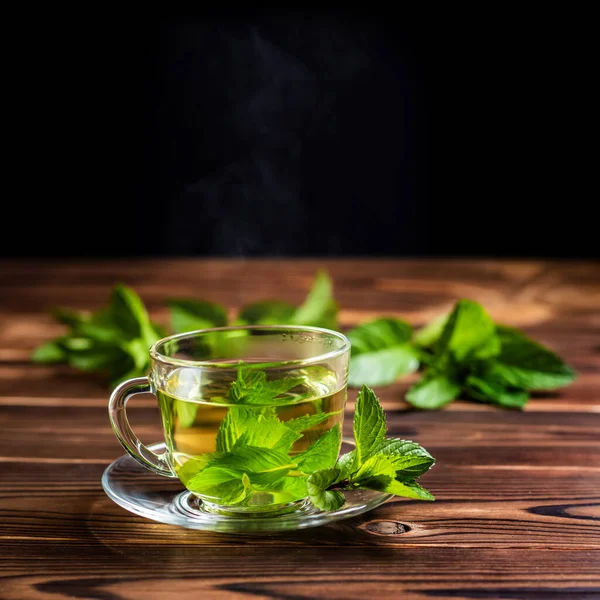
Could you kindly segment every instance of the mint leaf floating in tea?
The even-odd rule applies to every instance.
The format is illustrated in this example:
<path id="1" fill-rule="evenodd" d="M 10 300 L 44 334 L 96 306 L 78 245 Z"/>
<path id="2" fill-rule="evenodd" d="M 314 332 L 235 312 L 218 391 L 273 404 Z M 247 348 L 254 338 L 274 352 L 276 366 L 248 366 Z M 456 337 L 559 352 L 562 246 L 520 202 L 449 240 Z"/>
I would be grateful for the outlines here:
<path id="1" fill-rule="evenodd" d="M 261 413 L 252 409 L 241 406 L 228 408 L 226 413 L 218 428 L 216 436 L 216 450 L 220 453 L 231 451 L 247 429 L 258 423 L 261 416 Z"/>
<path id="2" fill-rule="evenodd" d="M 202 491 L 203 495 L 225 505 L 234 505 L 239 503 L 246 499 L 251 492 L 251 484 L 248 476 L 243 472 L 216 466 L 209 466 L 193 477 L 188 481 L 187 485 L 190 490 L 198 489 Z"/>
<path id="3" fill-rule="evenodd" d="M 321 413 L 311 415 L 307 415 L 286 421 L 286 427 L 298 432 L 302 432 L 306 430 L 321 424 L 333 415 L 337 415 L 340 411 L 335 412 Z"/>
<path id="4" fill-rule="evenodd" d="M 338 457 L 341 441 L 341 434 L 339 425 L 336 425 L 317 440 L 305 451 L 295 456 L 294 458 L 297 464 L 297 469 L 302 472 L 308 474 L 318 470 L 327 468 L 335 464 Z"/>
<path id="5" fill-rule="evenodd" d="M 238 376 L 236 381 L 232 384 L 228 394 L 228 401 L 234 404 L 240 403 L 249 404 L 277 404 L 290 402 L 290 395 L 280 396 L 299 386 L 306 381 L 305 377 L 289 377 L 268 381 L 265 373 L 247 365 L 240 365 L 238 368 Z"/>
<path id="6" fill-rule="evenodd" d="M 282 478 L 270 486 L 266 486 L 264 491 L 270 494 L 274 503 L 287 503 L 308 497 L 307 482 L 307 476 L 303 474 L 299 477 L 297 473 Z"/>
<path id="7" fill-rule="evenodd" d="M 146 374 L 149 366 L 148 348 L 165 334 L 156 324 L 151 322 L 143 302 L 133 290 L 123 285 L 113 287 L 108 306 L 95 313 L 79 312 L 66 309 L 59 309 L 54 312 L 55 318 L 69 328 L 68 334 L 43 345 L 32 354 L 33 362 L 50 363 L 66 363 L 81 371 L 106 373 L 114 384 L 128 378 Z"/>
<path id="8" fill-rule="evenodd" d="M 469 300 L 460 300 L 450 315 L 437 318 L 434 325 L 427 326 L 415 335 L 415 343 L 419 345 L 423 362 L 427 365 L 423 378 L 411 387 L 406 396 L 406 400 L 415 407 L 423 409 L 437 409 L 447 404 L 461 395 L 481 402 L 494 404 L 506 408 L 523 408 L 527 402 L 531 390 L 553 389 L 567 385 L 575 379 L 575 373 L 559 356 L 528 338 L 517 330 L 494 324 L 481 305 Z"/>
<path id="9" fill-rule="evenodd" d="M 244 429 L 242 433 L 235 442 L 233 449 L 247 445 L 277 450 L 284 453 L 289 453 L 296 441 L 303 435 L 289 428 L 275 416 L 265 416 L 260 414 L 255 416 L 255 413 L 251 413 L 255 418 L 245 421 Z"/>
<path id="10" fill-rule="evenodd" d="M 349 377 L 349 384 L 354 387 L 364 385 L 375 386 L 391 384 L 401 376 L 416 371 L 419 365 L 418 356 L 414 348 L 410 343 L 412 332 L 410 325 L 398 319 L 392 318 L 381 318 L 356 327 L 348 333 L 352 348 Z"/>
<path id="11" fill-rule="evenodd" d="M 246 473 L 252 483 L 259 485 L 272 484 L 287 474 L 292 469 L 297 467 L 295 460 L 283 452 L 269 448 L 240 444 L 236 444 L 232 451 L 220 456 L 215 456 L 209 463 L 209 467 L 215 466 L 234 470 L 242 473 Z"/>

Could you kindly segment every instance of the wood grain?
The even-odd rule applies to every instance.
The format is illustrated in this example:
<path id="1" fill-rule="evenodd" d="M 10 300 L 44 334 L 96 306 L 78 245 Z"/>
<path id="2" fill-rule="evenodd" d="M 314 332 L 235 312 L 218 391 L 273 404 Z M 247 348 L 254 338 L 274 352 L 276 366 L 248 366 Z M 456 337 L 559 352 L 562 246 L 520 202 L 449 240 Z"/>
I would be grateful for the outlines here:
<path id="1" fill-rule="evenodd" d="M 0 263 L 0 424 L 3 434 L 0 440 L 0 598 L 94 598 L 103 599 L 194 597 L 219 598 L 425 598 L 600 598 L 600 265 L 592 263 L 462 261 L 330 260 L 250 261 L 206 260 L 87 261 L 53 262 L 29 260 Z M 203 533 L 163 525 L 132 515 L 111 502 L 99 486 L 103 469 L 122 452 L 106 417 L 107 388 L 101 380 L 74 373 L 67 368 L 32 365 L 27 361 L 32 348 L 62 331 L 46 313 L 53 305 L 95 309 L 103 304 L 113 283 L 126 282 L 140 292 L 156 320 L 166 322 L 164 299 L 173 296 L 195 296 L 225 303 L 232 314 L 245 302 L 271 297 L 301 302 L 319 266 L 325 266 L 334 278 L 344 328 L 377 315 L 397 315 L 418 325 L 449 308 L 460 296 L 481 300 L 496 319 L 519 327 L 564 355 L 580 374 L 571 388 L 532 399 L 525 412 L 502 411 L 483 404 L 457 402 L 445 410 L 431 413 L 411 410 L 402 399 L 411 378 L 380 390 L 392 434 L 422 442 L 439 461 L 422 481 L 437 497 L 435 504 L 397 499 L 363 516 L 307 531 L 249 537 Z M 152 396 L 132 400 L 131 419 L 139 436 L 148 443 L 160 439 L 158 416 Z"/>

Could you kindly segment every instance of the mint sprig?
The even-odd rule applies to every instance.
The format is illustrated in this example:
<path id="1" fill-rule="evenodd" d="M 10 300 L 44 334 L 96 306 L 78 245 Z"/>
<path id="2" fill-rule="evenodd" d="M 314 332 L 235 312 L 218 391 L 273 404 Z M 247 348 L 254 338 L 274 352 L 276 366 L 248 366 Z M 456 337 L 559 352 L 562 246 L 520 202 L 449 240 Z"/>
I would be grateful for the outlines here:
<path id="1" fill-rule="evenodd" d="M 356 449 L 338 459 L 335 467 L 313 472 L 308 479 L 307 488 L 311 502 L 321 510 L 334 510 L 339 508 L 345 503 L 345 496 L 340 492 L 358 489 L 371 489 L 401 496 L 423 500 L 434 500 L 433 495 L 416 483 L 416 479 L 432 467 L 436 460 L 424 449 L 413 442 L 392 438 L 386 438 L 386 422 L 385 415 L 377 397 L 369 387 L 363 386 L 357 397 L 353 426 Z"/>
<path id="2" fill-rule="evenodd" d="M 400 375 L 410 372 L 420 365 L 424 372 L 422 378 L 410 388 L 405 397 L 408 402 L 417 408 L 429 410 L 441 408 L 460 396 L 508 408 L 523 408 L 528 400 L 530 391 L 555 389 L 569 384 L 575 379 L 575 373 L 559 356 L 514 329 L 495 324 L 481 305 L 467 299 L 458 301 L 450 314 L 439 317 L 411 336 L 409 325 L 397 319 L 385 318 L 366 323 L 350 331 L 348 335 L 352 343 L 350 385 L 386 385 L 397 380 Z"/>
<path id="3" fill-rule="evenodd" d="M 438 336 L 432 335 L 426 345 L 422 346 L 427 366 L 423 379 L 408 391 L 406 399 L 416 407 L 429 409 L 441 407 L 460 395 L 482 402 L 495 404 L 507 408 L 523 408 L 528 400 L 530 391 L 553 389 L 567 385 L 575 379 L 575 373 L 555 353 L 531 340 L 516 330 L 495 324 L 480 304 L 468 300 L 460 300 L 445 323 Z"/>
<path id="4" fill-rule="evenodd" d="M 412 498 L 432 500 L 433 496 L 415 483 L 415 479 L 425 472 L 435 463 L 427 451 L 412 442 L 386 437 L 386 422 L 384 413 L 376 396 L 367 386 L 358 395 L 354 421 L 354 432 L 356 449 L 338 459 L 341 436 L 340 426 L 336 425 L 323 434 L 303 452 L 292 454 L 292 448 L 308 429 L 323 423 L 335 413 L 318 413 L 282 422 L 272 408 L 279 403 L 281 391 L 287 389 L 287 385 L 268 385 L 263 377 L 264 373 L 242 364 L 230 389 L 258 387 L 256 393 L 263 398 L 264 403 L 231 405 L 218 430 L 215 452 L 189 461 L 180 470 L 179 475 L 190 490 L 214 502 L 224 505 L 256 505 L 264 501 L 270 503 L 289 502 L 307 497 L 321 510 L 335 510 L 344 504 L 345 498 L 343 492 L 361 488 L 378 490 Z M 236 391 L 232 396 L 243 402 L 251 396 L 239 397 Z M 270 402 L 267 406 L 266 390 L 270 390 Z"/>
<path id="5" fill-rule="evenodd" d="M 95 313 L 79 312 L 62 309 L 55 312 L 56 319 L 68 327 L 68 333 L 37 348 L 32 357 L 33 362 L 46 363 L 66 363 L 77 369 L 88 372 L 107 372 L 113 384 L 129 378 L 147 374 L 149 367 L 148 348 L 166 334 L 159 326 L 152 322 L 142 301 L 132 289 L 122 285 L 116 285 L 112 292 L 107 306 Z"/>
<path id="6" fill-rule="evenodd" d="M 338 306 L 333 297 L 333 283 L 325 270 L 319 270 L 316 274 L 312 287 L 302 305 L 297 307 L 289 303 L 277 300 L 264 300 L 249 304 L 241 308 L 239 314 L 232 320 L 231 325 L 275 325 L 280 324 L 314 326 L 337 329 L 337 320 Z M 171 318 L 171 328 L 176 333 L 208 328 L 225 326 L 229 324 L 225 308 L 215 303 L 186 299 L 170 300 Z"/>
<path id="7" fill-rule="evenodd" d="M 107 374 L 113 386 L 126 379 L 147 374 L 150 366 L 148 350 L 153 343 L 168 334 L 158 325 L 151 322 L 144 304 L 134 290 L 123 285 L 116 285 L 112 291 L 107 307 L 95 313 L 65 309 L 58 309 L 53 312 L 55 319 L 68 328 L 66 334 L 44 344 L 35 350 L 32 356 L 33 363 L 65 363 L 78 370 Z M 287 303 L 274 300 L 261 301 L 242 307 L 237 318 L 230 323 L 226 308 L 216 303 L 194 299 L 175 299 L 168 301 L 170 316 L 171 332 L 176 333 L 226 326 L 230 324 L 240 325 L 293 324 L 324 327 L 336 330 L 338 308 L 333 296 L 333 285 L 327 273 L 322 270 L 317 272 L 312 288 L 303 304 L 297 307 Z M 213 350 L 218 353 L 219 338 L 211 341 Z"/>

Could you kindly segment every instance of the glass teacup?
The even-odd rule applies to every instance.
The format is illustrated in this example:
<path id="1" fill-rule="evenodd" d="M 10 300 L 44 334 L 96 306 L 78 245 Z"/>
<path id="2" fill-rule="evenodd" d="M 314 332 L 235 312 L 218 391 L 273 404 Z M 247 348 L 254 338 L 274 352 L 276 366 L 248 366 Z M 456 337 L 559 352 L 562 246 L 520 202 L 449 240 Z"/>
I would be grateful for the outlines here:
<path id="1" fill-rule="evenodd" d="M 306 480 L 312 471 L 333 466 L 340 450 L 350 351 L 349 340 L 340 333 L 320 328 L 288 326 L 250 326 L 212 329 L 171 336 L 157 342 L 150 350 L 152 369 L 150 377 L 127 380 L 114 390 L 109 403 L 109 414 L 116 436 L 128 453 L 147 469 L 164 476 L 179 478 L 183 485 L 200 499 L 205 510 L 228 515 L 269 514 L 292 511 L 307 499 Z M 148 391 L 156 395 L 162 419 L 166 452 L 160 456 L 144 446 L 132 431 L 124 407 L 131 396 Z"/>

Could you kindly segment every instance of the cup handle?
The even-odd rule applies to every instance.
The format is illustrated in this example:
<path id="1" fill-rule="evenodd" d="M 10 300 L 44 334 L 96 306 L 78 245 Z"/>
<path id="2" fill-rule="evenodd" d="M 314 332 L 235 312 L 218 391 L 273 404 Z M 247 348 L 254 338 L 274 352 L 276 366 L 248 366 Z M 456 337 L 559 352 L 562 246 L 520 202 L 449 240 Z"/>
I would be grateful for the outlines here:
<path id="1" fill-rule="evenodd" d="M 111 395 L 108 408 L 110 421 L 116 436 L 123 447 L 138 463 L 153 472 L 168 477 L 178 477 L 169 465 L 164 455 L 158 455 L 146 447 L 136 436 L 130 426 L 126 413 L 126 405 L 129 399 L 134 395 L 142 393 L 154 393 L 147 377 L 141 377 L 128 380 L 122 383 L 115 388 Z"/>

